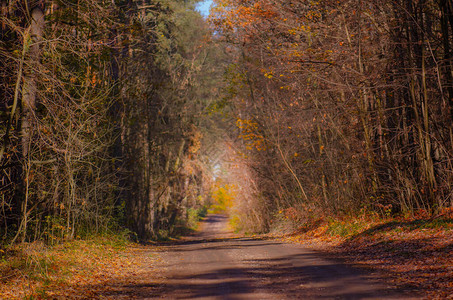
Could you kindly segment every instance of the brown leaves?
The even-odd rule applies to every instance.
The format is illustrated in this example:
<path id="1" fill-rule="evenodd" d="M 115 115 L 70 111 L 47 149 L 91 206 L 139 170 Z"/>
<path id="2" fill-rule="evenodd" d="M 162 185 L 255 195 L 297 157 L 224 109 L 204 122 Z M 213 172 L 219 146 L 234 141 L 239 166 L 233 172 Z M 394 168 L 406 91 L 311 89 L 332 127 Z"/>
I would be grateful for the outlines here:
<path id="1" fill-rule="evenodd" d="M 154 247 L 145 247 L 133 244 L 123 247 L 110 243 L 108 239 L 100 238 L 96 241 L 75 241 L 49 248 L 42 248 L 28 254 L 23 250 L 31 247 L 23 244 L 19 250 L 23 255 L 14 259 L 18 262 L 7 267 L 5 262 L 1 267 L 2 276 L 9 275 L 8 280 L 4 281 L 0 287 L 0 299 L 21 299 L 25 297 L 35 297 L 39 299 L 91 299 L 110 298 L 128 282 L 134 282 L 150 276 L 150 272 L 154 272 L 153 263 L 157 258 L 151 253 Z M 132 299 L 133 291 L 127 296 Z M 35 261 L 40 263 L 31 264 Z M 10 261 L 14 258 L 10 257 Z"/>
<path id="2" fill-rule="evenodd" d="M 301 234 L 294 234 L 284 238 L 285 241 L 300 243 L 329 253 L 336 258 L 340 257 L 351 263 L 377 271 L 386 282 L 391 282 L 398 290 L 408 290 L 420 293 L 420 295 L 429 299 L 453 299 L 453 222 L 451 218 L 428 220 L 424 219 L 378 220 L 368 220 L 368 226 L 363 225 L 359 233 L 344 236 L 332 235 L 328 224 L 323 224 Z M 354 219 L 348 222 L 353 223 Z"/>

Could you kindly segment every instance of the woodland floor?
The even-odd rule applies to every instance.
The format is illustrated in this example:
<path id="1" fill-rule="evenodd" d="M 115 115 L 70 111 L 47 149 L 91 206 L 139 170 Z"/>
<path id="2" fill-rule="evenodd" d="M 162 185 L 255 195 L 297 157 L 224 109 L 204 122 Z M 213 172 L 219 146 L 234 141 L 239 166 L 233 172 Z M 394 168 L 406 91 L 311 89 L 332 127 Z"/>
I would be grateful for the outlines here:
<path id="1" fill-rule="evenodd" d="M 116 245 L 105 238 L 101 238 L 91 241 L 77 241 L 47 248 L 39 243 L 21 245 L 21 249 L 9 254 L 0 261 L 0 299 L 101 299 L 105 298 L 116 299 L 142 298 L 142 293 L 134 296 L 135 292 L 129 288 L 146 281 L 159 271 L 154 266 L 159 258 L 155 255 L 157 247 L 132 244 Z"/>
<path id="2" fill-rule="evenodd" d="M 247 248 L 257 250 L 268 239 L 300 244 L 305 248 L 314 250 L 327 260 L 363 269 L 393 291 L 404 291 L 423 299 L 453 299 L 453 223 L 451 219 L 433 227 L 427 221 L 395 222 L 387 222 L 375 225 L 364 231 L 347 237 L 333 236 L 321 227 L 291 234 L 284 237 L 268 236 L 243 240 L 249 244 L 239 246 L 240 238 L 230 236 L 226 239 L 219 240 L 205 239 L 201 241 L 182 244 L 141 245 L 131 244 L 118 245 L 102 239 L 94 241 L 76 241 L 49 248 L 37 243 L 25 245 L 15 252 L 11 252 L 0 261 L 0 299 L 150 299 L 155 298 L 182 299 L 190 294 L 174 294 L 174 290 L 185 286 L 185 293 L 190 292 L 186 283 L 171 283 L 162 266 L 179 265 L 178 258 L 185 253 L 192 253 L 200 247 L 214 251 L 222 251 L 236 247 L 239 252 Z M 234 276 L 249 275 L 254 272 L 270 271 L 269 265 L 262 269 L 252 266 L 234 272 Z M 257 275 L 256 281 L 261 285 L 265 279 Z M 269 286 L 268 292 L 275 293 L 275 287 Z M 219 298 L 223 295 L 216 295 L 201 298 Z M 206 284 L 206 278 L 201 276 L 199 280 Z M 284 266 L 279 263 L 271 268 Z M 216 280 L 222 279 L 217 272 Z M 201 255 L 193 254 L 195 260 Z M 191 281 L 190 289 L 196 284 Z M 311 293 L 311 299 L 318 298 Z M 279 273 L 280 280 L 284 273 Z M 214 254 L 209 260 L 216 258 Z"/>
<path id="3" fill-rule="evenodd" d="M 326 234 L 326 228 L 322 226 L 312 230 L 290 234 L 280 239 L 288 242 L 297 243 L 319 251 L 329 257 L 342 260 L 346 263 L 370 270 L 377 273 L 398 289 L 411 289 L 425 299 L 453 299 L 453 219 L 437 220 L 388 221 L 370 226 L 367 230 L 345 237 L 333 236 Z"/>

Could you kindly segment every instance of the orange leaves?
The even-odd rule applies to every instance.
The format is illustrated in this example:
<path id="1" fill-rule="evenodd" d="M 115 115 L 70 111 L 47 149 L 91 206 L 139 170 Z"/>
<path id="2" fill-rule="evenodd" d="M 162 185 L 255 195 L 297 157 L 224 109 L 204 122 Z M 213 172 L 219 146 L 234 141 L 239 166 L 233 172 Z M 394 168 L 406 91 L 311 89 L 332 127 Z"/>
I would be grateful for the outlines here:
<path id="1" fill-rule="evenodd" d="M 241 119 L 237 118 L 236 125 L 241 131 L 239 137 L 243 139 L 246 143 L 246 149 L 249 150 L 255 149 L 258 151 L 262 151 L 266 150 L 265 140 L 263 136 L 259 132 L 258 124 L 252 120 L 248 119 Z"/>
<path id="2" fill-rule="evenodd" d="M 408 285 L 415 287 L 423 299 L 450 299 L 453 294 L 453 254 L 451 247 L 453 236 L 450 229 L 429 229 L 421 227 L 422 222 L 405 220 L 399 221 L 389 219 L 385 221 L 372 216 L 363 216 L 363 219 L 334 220 L 327 222 L 321 220 L 315 225 L 318 220 L 311 223 L 289 235 L 284 237 L 278 237 L 287 242 L 298 243 L 317 249 L 322 249 L 333 255 L 338 255 L 348 262 L 355 263 L 359 262 L 364 267 L 376 270 L 397 288 L 405 289 Z M 286 218 L 291 216 L 292 209 L 279 211 L 279 215 Z M 452 226 L 450 221 L 446 222 Z"/>
<path id="3" fill-rule="evenodd" d="M 17 259 L 22 259 L 22 263 L 18 262 L 13 268 L 18 272 L 0 285 L 0 299 L 7 299 L 86 299 L 97 299 L 110 292 L 115 291 L 126 282 L 138 282 L 144 278 L 149 278 L 154 272 L 155 255 L 151 255 L 154 250 L 151 246 L 144 247 L 133 244 L 123 245 L 124 241 L 117 241 L 120 245 L 115 245 L 115 237 L 106 238 L 98 236 L 97 241 L 74 241 L 52 247 L 39 246 L 32 244 L 26 244 L 17 249 L 17 253 L 24 253 Z M 4 263 L 0 263 L 0 272 L 4 272 Z M 17 257 L 9 257 L 13 261 Z"/>
<path id="4" fill-rule="evenodd" d="M 238 6 L 237 9 L 232 11 L 232 13 L 238 22 L 236 23 L 240 27 L 246 27 L 255 23 L 259 23 L 273 18 L 277 16 L 277 13 L 273 11 L 273 7 L 269 4 L 265 4 L 260 2 L 256 2 L 252 6 L 246 7 L 248 6 Z"/>
<path id="5" fill-rule="evenodd" d="M 211 21 L 217 28 L 223 32 L 233 32 L 242 29 L 254 30 L 253 26 L 276 18 L 278 14 L 274 6 L 267 1 L 243 1 L 219 0 L 213 10 Z"/>

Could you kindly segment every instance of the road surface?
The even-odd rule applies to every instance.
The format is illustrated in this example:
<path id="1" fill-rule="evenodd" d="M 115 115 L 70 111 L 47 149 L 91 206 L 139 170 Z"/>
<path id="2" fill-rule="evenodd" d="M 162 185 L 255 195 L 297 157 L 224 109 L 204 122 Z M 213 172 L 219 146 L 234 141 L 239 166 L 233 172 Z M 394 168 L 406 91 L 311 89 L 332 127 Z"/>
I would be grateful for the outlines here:
<path id="1" fill-rule="evenodd" d="M 335 261 L 325 259 L 315 252 L 300 246 L 253 238 L 236 238 L 226 230 L 227 217 L 219 215 L 210 215 L 202 226 L 200 233 L 180 243 L 164 246 L 160 269 L 162 281 L 159 294 L 154 297 L 165 299 L 416 299 L 397 291 L 393 290 L 381 281 L 376 281 L 371 275 Z"/>

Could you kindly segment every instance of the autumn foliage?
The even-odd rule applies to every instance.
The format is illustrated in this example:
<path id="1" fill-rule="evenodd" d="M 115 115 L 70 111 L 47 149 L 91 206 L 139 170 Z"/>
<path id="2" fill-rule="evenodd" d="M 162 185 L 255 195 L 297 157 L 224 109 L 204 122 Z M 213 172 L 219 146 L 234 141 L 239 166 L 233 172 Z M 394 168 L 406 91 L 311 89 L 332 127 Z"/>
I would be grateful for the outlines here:
<path id="1" fill-rule="evenodd" d="M 421 210 L 431 217 L 452 206 L 452 125 L 453 99 L 451 53 L 453 25 L 451 21 L 452 7 L 449 1 L 415 1 L 407 0 L 385 1 L 323 1 L 217 0 L 210 19 L 219 36 L 235 56 L 235 60 L 227 71 L 227 97 L 235 116 L 237 127 L 235 136 L 239 138 L 235 159 L 248 169 L 247 184 L 245 196 L 248 209 L 243 211 L 243 221 L 257 216 L 262 230 L 268 229 L 280 210 L 298 211 L 297 224 L 313 216 L 346 215 L 362 212 L 377 212 L 383 216 L 397 214 L 412 215 Z"/>

